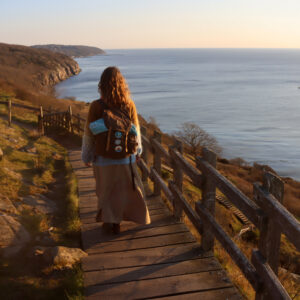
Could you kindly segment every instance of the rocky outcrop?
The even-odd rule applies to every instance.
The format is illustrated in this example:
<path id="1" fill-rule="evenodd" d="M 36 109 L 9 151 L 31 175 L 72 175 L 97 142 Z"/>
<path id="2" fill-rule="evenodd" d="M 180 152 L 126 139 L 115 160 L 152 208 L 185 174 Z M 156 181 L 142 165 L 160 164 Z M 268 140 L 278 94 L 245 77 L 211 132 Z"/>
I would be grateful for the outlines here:
<path id="1" fill-rule="evenodd" d="M 22 225 L 15 219 L 11 216 L 0 212 L 0 248 L 4 257 L 10 257 L 16 255 L 30 240 L 30 235 Z"/>
<path id="2" fill-rule="evenodd" d="M 54 69 L 55 70 L 49 70 L 48 72 L 38 73 L 37 78 L 40 82 L 42 86 L 51 86 L 51 87 L 58 83 L 67 79 L 72 76 L 79 74 L 81 70 L 80 69 L 78 64 L 74 60 L 74 63 L 70 64 L 72 63 L 61 64 Z"/>
<path id="3" fill-rule="evenodd" d="M 80 69 L 78 63 L 70 57 L 61 53 L 51 51 L 47 49 L 40 49 L 18 45 L 13 45 L 0 43 L 0 88 L 1 86 L 1 82 L 13 87 L 14 85 L 17 90 L 32 92 L 49 92 L 48 88 L 70 77 L 79 73 Z"/>
<path id="4" fill-rule="evenodd" d="M 29 195 L 25 197 L 22 198 L 22 202 L 27 205 L 28 205 L 38 212 L 40 213 L 47 214 L 52 214 L 57 211 L 57 207 L 55 203 L 55 202 L 41 194 L 37 194 L 39 195 Z"/>
<path id="5" fill-rule="evenodd" d="M 65 268 L 72 268 L 74 264 L 78 262 L 84 257 L 88 256 L 88 254 L 79 248 L 70 248 L 62 246 L 57 246 L 53 247 L 36 247 L 34 255 L 37 256 L 41 256 L 44 262 L 49 265 L 53 265 L 54 267 L 58 269 Z"/>

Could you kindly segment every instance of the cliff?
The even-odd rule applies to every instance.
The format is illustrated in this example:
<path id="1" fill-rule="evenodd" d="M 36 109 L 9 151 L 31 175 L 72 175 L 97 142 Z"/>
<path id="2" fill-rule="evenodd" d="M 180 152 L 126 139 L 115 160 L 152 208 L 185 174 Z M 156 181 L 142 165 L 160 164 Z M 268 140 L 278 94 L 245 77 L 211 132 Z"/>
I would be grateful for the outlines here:
<path id="1" fill-rule="evenodd" d="M 106 52 L 99 48 L 95 47 L 88 46 L 74 45 L 62 45 L 53 44 L 49 44 L 45 45 L 35 45 L 30 47 L 41 49 L 47 49 L 49 50 L 67 55 L 71 57 L 84 57 L 88 56 L 101 55 L 106 54 L 104 53 Z"/>
<path id="2" fill-rule="evenodd" d="M 0 88 L 5 90 L 8 88 L 16 92 L 21 89 L 33 93 L 43 92 L 44 93 L 51 91 L 52 87 L 59 82 L 79 73 L 80 69 L 76 61 L 66 55 L 59 53 L 55 53 L 46 49 L 36 49 L 29 47 L 18 45 L 12 45 L 0 43 Z"/>

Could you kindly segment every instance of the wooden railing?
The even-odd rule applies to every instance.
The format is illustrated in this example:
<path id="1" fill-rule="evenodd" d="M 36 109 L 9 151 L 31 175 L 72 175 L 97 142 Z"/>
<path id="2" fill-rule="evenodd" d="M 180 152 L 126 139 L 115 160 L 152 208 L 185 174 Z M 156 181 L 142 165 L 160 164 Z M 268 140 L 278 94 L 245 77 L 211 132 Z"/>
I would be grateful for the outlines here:
<path id="1" fill-rule="evenodd" d="M 142 173 L 142 178 L 145 182 L 149 179 L 154 183 L 153 194 L 158 195 L 163 193 L 173 209 L 173 214 L 179 220 L 183 217 L 183 211 L 201 236 L 201 245 L 204 251 L 213 251 L 215 238 L 217 239 L 241 271 L 252 286 L 256 293 L 256 299 L 291 299 L 278 278 L 279 251 L 281 234 L 285 234 L 288 239 L 300 252 L 300 225 L 296 218 L 288 212 L 282 204 L 284 191 L 283 181 L 277 176 L 271 173 L 265 173 L 263 183 L 254 183 L 253 188 L 254 194 L 253 201 L 245 195 L 227 179 L 216 170 L 216 154 L 208 149 L 202 149 L 203 156 L 195 158 L 196 168 L 183 156 L 182 145 L 178 140 L 166 150 L 161 144 L 161 134 L 155 131 L 152 137 L 147 136 L 147 129 L 142 127 L 143 153 L 138 165 Z M 260 234 L 258 249 L 253 249 L 250 262 L 246 256 L 238 247 L 215 219 L 216 189 L 222 192 L 234 206 L 238 208 L 251 222 L 259 230 Z M 188 177 L 193 184 L 202 191 L 202 199 L 195 203 L 194 209 L 185 198 L 182 191 L 184 175 Z M 166 183 L 162 176 L 162 163 L 172 169 L 173 179 Z M 153 161 L 148 161 L 152 153 Z"/>
<path id="2" fill-rule="evenodd" d="M 50 108 L 51 109 L 46 109 L 42 106 L 38 107 L 20 104 L 21 103 L 12 102 L 10 98 L 8 101 L 0 101 L 0 104 L 4 104 L 8 106 L 7 107 L 8 125 L 11 126 L 12 121 L 12 117 L 13 107 L 16 107 L 30 110 L 37 113 L 38 121 L 38 129 L 41 134 L 42 135 L 48 132 L 52 129 L 58 129 L 67 131 L 72 133 L 83 134 L 85 119 L 78 114 L 77 115 L 73 114 L 71 106 L 69 106 L 68 111 L 54 111 Z"/>
<path id="3" fill-rule="evenodd" d="M 216 170 L 216 154 L 208 149 L 202 149 L 203 157 L 195 157 L 196 168 L 187 160 L 183 154 L 182 142 L 175 140 L 174 144 L 169 146 L 167 151 L 161 144 L 161 134 L 155 130 L 153 136 L 149 137 L 146 128 L 141 127 L 143 150 L 142 156 L 138 163 L 144 183 L 149 178 L 154 183 L 153 194 L 157 196 L 163 193 L 173 209 L 173 214 L 178 220 L 182 219 L 184 212 L 201 237 L 201 245 L 204 251 L 213 251 L 216 238 L 236 264 L 252 286 L 256 293 L 256 300 L 283 299 L 291 299 L 278 278 L 279 253 L 281 233 L 285 235 L 294 246 L 300 252 L 300 225 L 296 218 L 282 205 L 284 192 L 284 185 L 282 180 L 277 176 L 269 172 L 265 173 L 263 183 L 253 183 L 253 190 L 254 196 L 252 200 L 245 195 L 233 184 Z M 241 211 L 260 232 L 258 249 L 253 249 L 252 253 L 251 262 L 232 240 L 215 219 L 216 189 L 220 190 L 237 209 Z M 42 134 L 50 128 L 59 128 L 74 133 L 83 134 L 85 118 L 73 114 L 70 106 L 68 112 L 52 112 L 41 107 L 37 108 L 15 103 L 0 101 L 0 104 L 7 104 L 9 126 L 11 122 L 12 106 L 29 109 L 38 112 L 38 127 Z M 194 209 L 185 198 L 183 194 L 183 181 L 185 175 L 193 185 L 202 190 L 202 199 L 195 203 Z M 166 183 L 162 176 L 162 165 L 166 165 L 173 175 L 173 179 Z M 153 161 L 149 161 L 152 153 Z"/>

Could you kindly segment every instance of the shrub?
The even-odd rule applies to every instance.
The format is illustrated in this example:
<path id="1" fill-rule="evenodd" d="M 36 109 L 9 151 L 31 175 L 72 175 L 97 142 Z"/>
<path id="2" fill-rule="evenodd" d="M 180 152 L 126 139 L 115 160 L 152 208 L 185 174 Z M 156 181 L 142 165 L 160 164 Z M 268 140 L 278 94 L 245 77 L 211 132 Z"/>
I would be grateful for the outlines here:
<path id="1" fill-rule="evenodd" d="M 222 150 L 216 139 L 211 135 L 201 128 L 196 124 L 191 122 L 186 122 L 181 125 L 180 130 L 175 133 L 176 138 L 177 137 L 185 143 L 187 147 L 187 151 L 191 154 L 195 156 L 200 154 L 201 152 L 201 148 L 205 147 L 210 149 L 216 153 L 219 154 L 223 151 Z"/>

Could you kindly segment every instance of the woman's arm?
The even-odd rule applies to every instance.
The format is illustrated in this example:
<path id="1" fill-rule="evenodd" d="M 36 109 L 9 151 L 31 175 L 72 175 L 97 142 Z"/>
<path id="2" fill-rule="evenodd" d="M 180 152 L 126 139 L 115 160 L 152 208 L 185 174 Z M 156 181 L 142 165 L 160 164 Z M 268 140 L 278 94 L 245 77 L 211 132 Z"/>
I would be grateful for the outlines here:
<path id="1" fill-rule="evenodd" d="M 91 121 L 93 111 L 93 103 L 92 103 L 89 108 L 88 116 L 85 125 L 84 132 L 82 140 L 82 150 L 81 157 L 86 166 L 90 166 L 92 161 L 94 161 L 95 157 L 95 138 L 91 131 L 89 127 L 89 125 Z"/>

